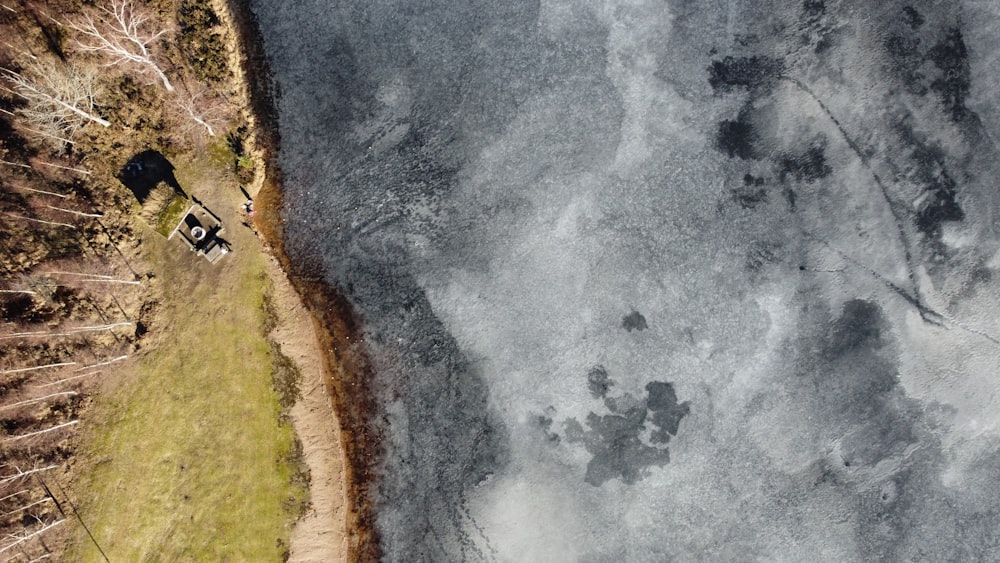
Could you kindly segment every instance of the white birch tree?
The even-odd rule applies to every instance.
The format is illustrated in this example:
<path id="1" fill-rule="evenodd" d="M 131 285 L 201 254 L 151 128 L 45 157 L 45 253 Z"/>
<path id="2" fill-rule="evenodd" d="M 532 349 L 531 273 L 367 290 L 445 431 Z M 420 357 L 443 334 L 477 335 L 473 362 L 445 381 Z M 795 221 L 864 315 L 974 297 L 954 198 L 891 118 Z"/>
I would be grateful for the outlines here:
<path id="1" fill-rule="evenodd" d="M 17 114 L 38 129 L 39 134 L 48 137 L 71 136 L 89 121 L 107 127 L 111 124 L 95 113 L 96 99 L 99 89 L 96 74 L 83 68 L 47 61 L 35 60 L 27 64 L 20 73 L 1 67 L 0 71 L 8 87 L 5 89 L 26 101 L 26 106 L 17 110 Z"/>
<path id="2" fill-rule="evenodd" d="M 187 115 L 193 124 L 205 129 L 206 133 L 213 138 L 216 134 L 212 122 L 216 121 L 213 115 L 216 113 L 216 107 L 212 100 L 205 97 L 204 91 L 200 91 L 189 97 L 182 95 L 178 95 L 176 99 L 177 106 L 183 114 Z"/>
<path id="3" fill-rule="evenodd" d="M 107 66 L 126 64 L 131 66 L 140 72 L 150 72 L 159 78 L 168 91 L 173 92 L 174 88 L 162 67 L 156 60 L 152 51 L 154 42 L 168 32 L 165 28 L 155 32 L 149 28 L 155 20 L 148 11 L 138 7 L 130 0 L 108 0 L 95 10 L 85 13 L 79 18 L 70 22 L 66 25 L 83 36 L 77 43 L 78 51 L 91 52 L 109 59 Z"/>

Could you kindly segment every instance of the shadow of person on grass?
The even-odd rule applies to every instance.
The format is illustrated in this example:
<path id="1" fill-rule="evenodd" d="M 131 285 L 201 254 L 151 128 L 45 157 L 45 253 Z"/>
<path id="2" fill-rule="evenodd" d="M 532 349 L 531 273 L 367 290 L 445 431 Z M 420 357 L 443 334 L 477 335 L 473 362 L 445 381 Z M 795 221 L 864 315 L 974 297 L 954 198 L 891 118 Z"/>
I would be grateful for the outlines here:
<path id="1" fill-rule="evenodd" d="M 188 199 L 188 196 L 177 181 L 173 173 L 174 167 L 166 157 L 156 150 L 147 150 L 137 154 L 130 159 L 118 174 L 118 178 L 135 196 L 140 204 L 144 203 L 150 193 L 161 181 L 173 188 L 175 192 Z"/>

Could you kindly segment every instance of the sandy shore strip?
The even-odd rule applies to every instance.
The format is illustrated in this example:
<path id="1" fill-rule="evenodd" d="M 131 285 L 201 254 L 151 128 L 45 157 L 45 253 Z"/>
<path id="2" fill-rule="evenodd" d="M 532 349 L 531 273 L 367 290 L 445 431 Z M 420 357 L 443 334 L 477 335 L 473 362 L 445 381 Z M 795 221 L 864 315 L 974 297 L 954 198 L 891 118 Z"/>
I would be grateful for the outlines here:
<path id="1" fill-rule="evenodd" d="M 272 300 L 278 324 L 270 335 L 279 345 L 283 354 L 297 366 L 303 376 L 300 383 L 301 397 L 290 411 L 292 422 L 303 447 L 303 457 L 310 474 L 310 509 L 295 525 L 291 538 L 290 562 L 330 562 L 347 560 L 346 533 L 346 502 L 344 458 L 340 443 L 340 426 L 330 400 L 325 381 L 322 353 L 311 316 L 290 284 L 275 258 L 269 256 L 268 273 L 273 283 Z"/>

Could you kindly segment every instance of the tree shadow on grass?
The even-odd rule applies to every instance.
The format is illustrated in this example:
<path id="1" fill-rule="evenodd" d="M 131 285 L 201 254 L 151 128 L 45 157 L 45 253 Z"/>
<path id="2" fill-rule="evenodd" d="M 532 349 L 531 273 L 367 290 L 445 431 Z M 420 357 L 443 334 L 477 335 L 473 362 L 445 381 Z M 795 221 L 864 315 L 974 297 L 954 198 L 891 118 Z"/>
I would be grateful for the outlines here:
<path id="1" fill-rule="evenodd" d="M 150 194 L 161 181 L 173 188 L 175 192 L 188 199 L 188 196 L 179 184 L 174 175 L 174 167 L 166 157 L 156 150 L 147 150 L 132 156 L 119 173 L 118 178 L 135 196 L 142 205 Z"/>

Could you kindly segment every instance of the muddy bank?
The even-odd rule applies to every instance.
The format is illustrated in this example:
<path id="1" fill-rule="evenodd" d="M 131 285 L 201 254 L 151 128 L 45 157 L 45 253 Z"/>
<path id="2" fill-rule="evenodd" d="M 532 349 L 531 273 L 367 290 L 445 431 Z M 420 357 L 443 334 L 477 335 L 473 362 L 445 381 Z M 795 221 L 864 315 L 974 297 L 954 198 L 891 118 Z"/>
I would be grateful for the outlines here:
<path id="1" fill-rule="evenodd" d="M 244 2 L 229 0 L 224 3 L 230 25 L 236 35 L 240 51 L 240 65 L 251 112 L 251 144 L 261 165 L 262 179 L 255 200 L 256 213 L 255 222 L 268 250 L 276 260 L 309 313 L 320 351 L 326 393 L 330 398 L 339 426 L 340 447 L 343 451 L 347 561 L 375 561 L 379 559 L 379 544 L 375 528 L 374 508 L 370 492 L 376 477 L 374 470 L 382 456 L 381 435 L 372 422 L 377 417 L 377 407 L 370 388 L 372 368 L 363 343 L 361 321 L 349 302 L 338 290 L 325 284 L 320 273 L 311 265 L 292 262 L 284 251 L 283 236 L 281 172 L 277 157 L 280 144 L 272 84 L 261 37 L 253 15 Z M 306 458 L 310 453 L 304 442 Z"/>

